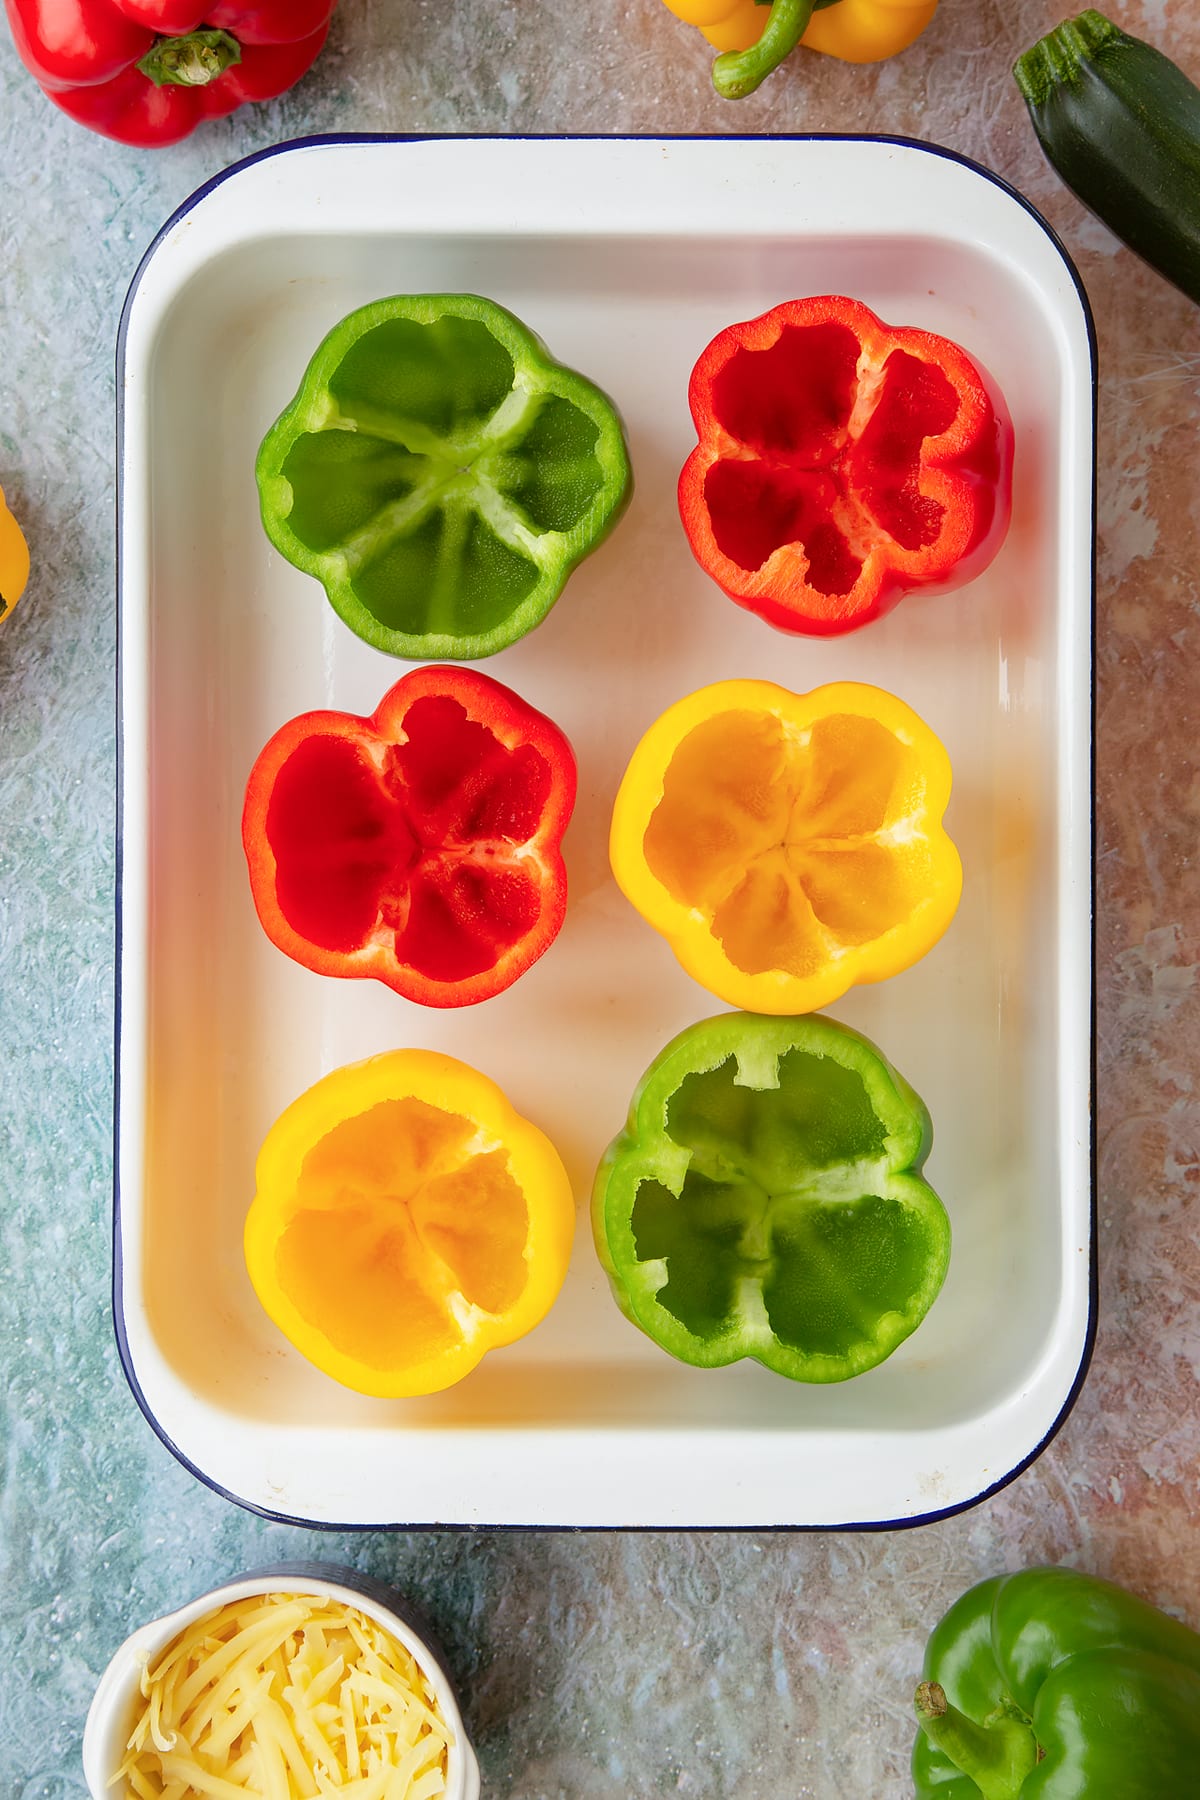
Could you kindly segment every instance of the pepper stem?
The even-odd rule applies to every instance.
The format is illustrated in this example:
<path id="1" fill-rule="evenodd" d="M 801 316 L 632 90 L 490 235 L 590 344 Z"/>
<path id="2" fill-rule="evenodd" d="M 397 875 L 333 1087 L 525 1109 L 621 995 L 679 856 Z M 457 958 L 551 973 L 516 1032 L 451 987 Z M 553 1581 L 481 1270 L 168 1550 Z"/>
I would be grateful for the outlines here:
<path id="1" fill-rule="evenodd" d="M 1038 1748 L 1031 1729 L 1022 1720 L 999 1711 L 981 1726 L 951 1704 L 939 1682 L 922 1681 L 916 1689 L 914 1704 L 919 1724 L 933 1743 L 978 1787 L 984 1800 L 1018 1800 L 1024 1781 L 1038 1760 Z"/>
<path id="2" fill-rule="evenodd" d="M 1058 86 L 1078 80 L 1083 63 L 1090 61 L 1102 46 L 1124 35 L 1119 28 L 1097 10 L 1089 9 L 1073 20 L 1064 22 L 1049 32 L 1018 59 L 1013 68 L 1013 75 L 1023 97 L 1030 107 L 1043 105 Z"/>
<path id="3" fill-rule="evenodd" d="M 712 70 L 713 85 L 722 98 L 733 99 L 744 97 L 754 91 L 797 45 L 808 25 L 815 7 L 814 0 L 772 0 L 771 9 L 760 38 L 747 49 L 725 53 L 717 57 Z"/>
<path id="4" fill-rule="evenodd" d="M 205 86 L 216 80 L 231 66 L 242 60 L 240 43 L 228 32 L 220 29 L 203 28 L 181 36 L 159 38 L 136 66 L 158 87 L 177 85 L 191 87 Z"/>

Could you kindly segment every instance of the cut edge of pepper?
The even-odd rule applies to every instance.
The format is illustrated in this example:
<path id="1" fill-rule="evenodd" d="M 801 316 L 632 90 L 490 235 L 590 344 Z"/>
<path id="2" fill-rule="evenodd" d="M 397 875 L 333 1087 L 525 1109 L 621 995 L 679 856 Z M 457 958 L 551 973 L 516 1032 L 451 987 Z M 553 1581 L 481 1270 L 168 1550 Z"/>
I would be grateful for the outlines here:
<path id="1" fill-rule="evenodd" d="M 255 1160 L 255 1193 L 242 1230 L 247 1273 L 266 1316 L 309 1364 L 352 1390 L 379 1399 L 413 1398 L 446 1390 L 464 1378 L 493 1350 L 501 1349 L 527 1335 L 545 1318 L 560 1293 L 569 1263 L 575 1228 L 575 1202 L 570 1180 L 556 1147 L 536 1123 L 519 1112 L 500 1085 L 482 1071 L 441 1051 L 406 1049 L 383 1052 L 333 1070 L 294 1099 L 274 1121 Z M 522 1254 L 527 1279 L 518 1301 L 505 1314 L 494 1314 L 459 1294 L 474 1329 L 467 1331 L 460 1308 L 451 1313 L 462 1340 L 446 1352 L 401 1371 L 372 1376 L 370 1367 L 336 1348 L 275 1282 L 262 1280 L 289 1214 L 288 1203 L 277 1198 L 283 1189 L 292 1197 L 307 1154 L 338 1126 L 384 1102 L 410 1096 L 474 1126 L 484 1142 L 468 1144 L 466 1160 L 489 1150 L 504 1150 L 512 1177 L 527 1200 L 527 1229 Z M 328 1346 L 329 1357 L 317 1361 L 303 1345 L 316 1336 Z"/>
<path id="2" fill-rule="evenodd" d="M 655 1058 L 635 1090 L 626 1123 L 603 1155 L 593 1185 L 591 1209 L 594 1242 L 621 1312 L 663 1350 L 693 1367 L 722 1367 L 749 1358 L 784 1378 L 821 1386 L 856 1377 L 884 1362 L 921 1324 L 942 1289 L 949 1265 L 952 1231 L 946 1206 L 922 1172 L 933 1142 L 932 1121 L 926 1104 L 877 1046 L 861 1032 L 823 1015 L 802 1014 L 785 1021 L 775 1015 L 733 1013 L 702 1020 L 678 1033 Z M 886 1178 L 875 1185 L 881 1197 L 894 1198 L 926 1219 L 934 1238 L 926 1281 L 913 1293 L 905 1310 L 881 1313 L 877 1333 L 860 1341 L 857 1354 L 834 1355 L 786 1345 L 769 1330 L 759 1332 L 760 1343 L 749 1342 L 745 1328 L 702 1339 L 656 1299 L 666 1279 L 665 1258 L 631 1259 L 640 1280 L 614 1254 L 614 1243 L 632 1237 L 632 1204 L 644 1179 L 660 1182 L 679 1199 L 692 1154 L 667 1132 L 667 1107 L 686 1076 L 710 1071 L 733 1058 L 740 1074 L 755 1066 L 764 1074 L 769 1060 L 777 1077 L 779 1059 L 797 1048 L 822 1057 L 821 1045 L 851 1052 L 831 1059 L 862 1079 L 872 1110 L 885 1128 L 885 1146 L 877 1161 Z M 638 1170 L 648 1141 L 668 1152 L 651 1169 Z M 752 1035 L 770 1042 L 759 1056 L 743 1055 L 748 1023 Z M 778 1086 L 776 1081 L 736 1083 L 766 1091 Z M 696 1038 L 703 1032 L 707 1054 L 695 1056 Z M 630 1209 L 615 1210 L 618 1195 L 630 1198 Z M 916 1134 L 902 1129 L 911 1119 Z"/>
<path id="3" fill-rule="evenodd" d="M 588 376 L 557 359 L 537 334 L 505 306 L 480 294 L 390 295 L 355 309 L 331 328 L 311 355 L 295 395 L 269 429 L 259 446 L 255 469 L 263 530 L 288 562 L 320 583 L 332 608 L 354 634 L 382 652 L 411 660 L 476 661 L 517 643 L 547 617 L 577 567 L 609 536 L 630 501 L 634 475 L 622 418 L 614 401 Z M 351 349 L 372 329 L 399 316 L 428 327 L 447 315 L 480 323 L 513 358 L 515 390 L 522 358 L 537 372 L 539 393 L 574 404 L 597 428 L 596 453 L 606 478 L 590 505 L 569 530 L 537 532 L 540 540 L 556 548 L 552 567 L 528 557 L 537 574 L 534 584 L 505 617 L 486 631 L 471 634 L 449 631 L 413 632 L 386 625 L 358 596 L 348 557 L 340 547 L 314 551 L 299 539 L 289 524 L 295 492 L 282 470 L 286 456 L 298 437 L 314 428 L 308 414 L 311 389 L 326 387 Z M 399 301 L 409 310 L 392 311 Z"/>

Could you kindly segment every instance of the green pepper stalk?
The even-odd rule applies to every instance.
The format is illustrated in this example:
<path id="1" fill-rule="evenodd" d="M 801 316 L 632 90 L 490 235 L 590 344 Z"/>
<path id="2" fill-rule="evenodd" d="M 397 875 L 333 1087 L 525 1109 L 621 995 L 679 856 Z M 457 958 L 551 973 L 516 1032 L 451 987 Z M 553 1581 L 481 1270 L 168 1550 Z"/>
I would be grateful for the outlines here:
<path id="1" fill-rule="evenodd" d="M 230 67 L 242 61 L 242 51 L 238 42 L 228 31 L 204 28 L 178 37 L 159 37 L 150 50 L 137 63 L 138 69 L 158 87 L 173 85 L 192 87 L 206 86 L 216 80 Z"/>
<path id="2" fill-rule="evenodd" d="M 984 1580 L 959 1598 L 930 1633 L 915 1704 L 920 1726 L 911 1761 L 916 1800 L 1159 1800 L 1174 1800 L 1197 1792 L 1196 1772 L 1200 1762 L 1200 1635 L 1126 1591 L 1088 1574 L 1065 1568 L 1040 1568 Z"/>
<path id="3" fill-rule="evenodd" d="M 937 11 L 938 0 L 718 0 L 725 9 L 713 15 L 714 0 L 666 0 L 669 9 L 698 26 L 711 42 L 740 43 L 744 48 L 723 52 L 713 66 L 713 85 L 722 98 L 745 98 L 800 44 L 852 64 L 877 62 L 905 50 L 928 25 Z M 809 30 L 814 14 L 836 5 L 842 8 L 831 21 Z M 753 19 L 755 6 L 770 6 L 765 28 L 755 37 Z"/>
<path id="4" fill-rule="evenodd" d="M 726 52 L 716 58 L 712 71 L 713 86 L 725 99 L 743 98 L 757 89 L 768 75 L 794 50 L 810 22 L 815 0 L 771 0 L 771 10 L 759 41 L 744 50 Z"/>
<path id="5" fill-rule="evenodd" d="M 1038 1760 L 1038 1750 L 1029 1725 L 1012 1710 L 1001 1706 L 980 1724 L 950 1704 L 942 1687 L 934 1680 L 920 1682 L 913 1700 L 917 1718 L 927 1737 L 949 1757 L 955 1766 L 974 1781 L 984 1800 L 1019 1800 L 1023 1782 Z"/>
<path id="6" fill-rule="evenodd" d="M 813 12 L 837 4 L 839 0 L 755 0 L 758 5 L 770 5 L 771 11 L 759 41 L 745 50 L 726 52 L 716 58 L 712 72 L 713 85 L 724 98 L 733 99 L 745 97 L 757 89 L 766 78 L 796 47 L 810 23 Z"/>

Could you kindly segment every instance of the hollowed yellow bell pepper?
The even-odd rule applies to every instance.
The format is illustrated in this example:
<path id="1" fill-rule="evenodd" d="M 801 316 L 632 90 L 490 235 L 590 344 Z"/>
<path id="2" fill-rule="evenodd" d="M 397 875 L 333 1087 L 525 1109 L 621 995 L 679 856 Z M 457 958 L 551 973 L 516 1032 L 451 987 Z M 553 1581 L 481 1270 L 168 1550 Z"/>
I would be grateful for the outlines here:
<path id="1" fill-rule="evenodd" d="M 714 63 L 713 84 L 725 98 L 739 98 L 753 91 L 798 43 L 847 62 L 868 63 L 883 60 L 902 51 L 924 31 L 936 12 L 938 0 L 664 0 L 677 17 L 698 27 L 713 46 L 723 53 Z"/>
<path id="2" fill-rule="evenodd" d="M 958 852 L 941 823 L 952 785 L 949 758 L 937 737 L 903 701 L 871 685 L 834 682 L 801 696 L 765 680 L 732 680 L 705 687 L 667 709 L 637 745 L 615 798 L 609 856 L 617 883 L 636 909 L 666 938 L 684 969 L 714 995 L 734 1006 L 767 1014 L 807 1013 L 833 1002 L 855 984 L 879 981 L 911 966 L 941 937 L 957 909 L 963 878 Z"/>
<path id="3" fill-rule="evenodd" d="M 3 491 L 0 488 L 0 623 L 8 617 L 25 588 L 30 570 L 29 550 L 21 529 L 5 502 Z"/>
<path id="4" fill-rule="evenodd" d="M 575 1214 L 571 1185 L 556 1150 L 485 1075 L 450 1057 L 429 1050 L 388 1052 L 332 1072 L 296 1100 L 273 1125 L 257 1158 L 257 1193 L 245 1222 L 244 1251 L 250 1279 L 266 1312 L 295 1347 L 319 1369 L 357 1392 L 388 1397 L 421 1395 L 444 1389 L 468 1374 L 489 1350 L 516 1341 L 542 1320 L 559 1292 L 569 1262 Z"/>

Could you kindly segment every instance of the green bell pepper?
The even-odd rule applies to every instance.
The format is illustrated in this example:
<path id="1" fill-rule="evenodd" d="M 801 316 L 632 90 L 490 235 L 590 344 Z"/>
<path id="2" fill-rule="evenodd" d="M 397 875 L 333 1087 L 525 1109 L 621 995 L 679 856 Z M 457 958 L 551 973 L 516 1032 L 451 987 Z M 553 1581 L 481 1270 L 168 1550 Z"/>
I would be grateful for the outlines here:
<path id="1" fill-rule="evenodd" d="M 711 1368 L 748 1357 L 791 1379 L 810 1382 L 840 1381 L 880 1364 L 919 1324 L 942 1286 L 949 1255 L 951 1229 L 942 1203 L 920 1175 L 933 1138 L 929 1115 L 918 1096 L 868 1039 L 822 1015 L 784 1017 L 732 1012 L 691 1025 L 664 1048 L 636 1088 L 626 1126 L 602 1158 L 593 1191 L 592 1220 L 596 1248 L 620 1307 L 656 1344 L 687 1363 Z"/>
<path id="2" fill-rule="evenodd" d="M 1200 1635 L 1117 1586 L 1071 1569 L 1039 1568 L 982 1581 L 957 1600 L 931 1633 L 915 1704 L 921 1728 L 914 1747 L 912 1769 L 917 1800 L 1131 1800 L 1178 1800 L 1200 1789 Z"/>
<path id="3" fill-rule="evenodd" d="M 574 568 L 611 528 L 628 496 L 632 478 L 620 420 L 611 402 L 589 380 L 554 361 L 538 338 L 501 305 L 475 295 L 422 295 L 385 298 L 349 314 L 326 336 L 310 362 L 297 394 L 265 437 L 256 464 L 263 523 L 272 542 L 292 564 L 322 581 L 332 606 L 354 632 L 380 650 L 415 660 L 480 658 L 510 645 L 544 619 Z"/>

